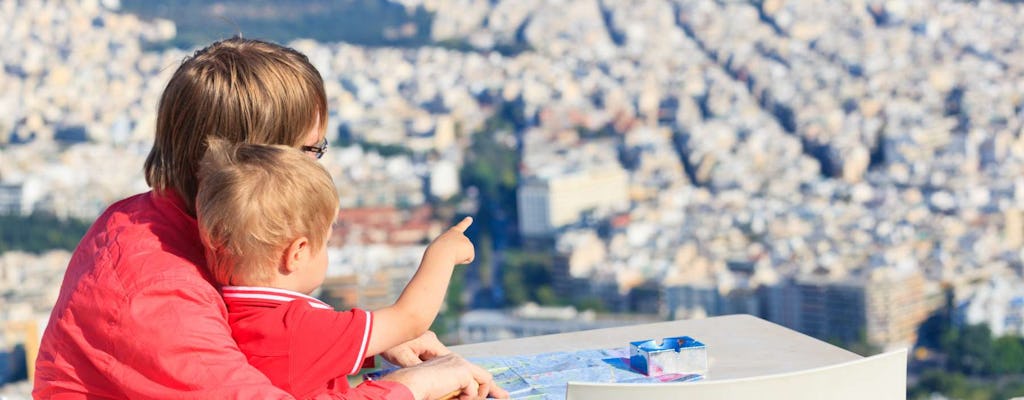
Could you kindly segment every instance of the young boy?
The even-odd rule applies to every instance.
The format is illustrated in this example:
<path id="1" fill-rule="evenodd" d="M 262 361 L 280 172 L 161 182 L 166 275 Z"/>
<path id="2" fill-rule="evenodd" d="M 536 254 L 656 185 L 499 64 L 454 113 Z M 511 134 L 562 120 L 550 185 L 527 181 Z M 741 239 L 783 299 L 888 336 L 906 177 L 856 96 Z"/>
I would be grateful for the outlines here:
<path id="1" fill-rule="evenodd" d="M 363 310 L 335 311 L 328 305 L 307 295 L 323 283 L 328 263 L 326 245 L 339 207 L 336 190 L 329 173 L 312 158 L 296 149 L 284 146 L 227 143 L 221 140 L 212 140 L 201 162 L 196 207 L 202 241 L 206 247 L 208 269 L 214 281 L 221 285 L 233 337 L 250 363 L 269 377 L 273 384 L 301 399 L 329 392 L 343 393 L 349 389 L 345 376 L 357 373 L 364 359 L 418 337 L 426 332 L 439 310 L 455 264 L 470 263 L 474 257 L 474 246 L 463 233 L 473 220 L 466 218 L 433 241 L 426 250 L 418 270 L 394 305 L 372 312 Z"/>

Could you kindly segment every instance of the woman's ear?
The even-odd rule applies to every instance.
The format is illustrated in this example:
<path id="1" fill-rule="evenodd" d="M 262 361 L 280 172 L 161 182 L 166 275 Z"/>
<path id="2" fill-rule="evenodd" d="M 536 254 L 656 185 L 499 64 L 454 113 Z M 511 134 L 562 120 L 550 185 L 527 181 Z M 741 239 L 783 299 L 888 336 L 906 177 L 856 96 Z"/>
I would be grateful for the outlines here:
<path id="1" fill-rule="evenodd" d="M 281 274 L 291 274 L 304 266 L 312 256 L 310 243 L 308 237 L 302 236 L 292 241 L 285 250 L 284 258 L 284 262 L 282 266 Z"/>

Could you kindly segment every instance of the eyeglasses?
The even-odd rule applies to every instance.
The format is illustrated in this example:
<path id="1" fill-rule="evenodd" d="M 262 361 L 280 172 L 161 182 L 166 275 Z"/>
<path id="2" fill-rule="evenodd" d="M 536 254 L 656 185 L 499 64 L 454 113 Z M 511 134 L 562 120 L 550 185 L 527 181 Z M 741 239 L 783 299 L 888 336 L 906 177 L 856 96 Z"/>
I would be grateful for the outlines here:
<path id="1" fill-rule="evenodd" d="M 316 159 L 321 159 L 326 151 L 328 146 L 328 142 L 326 136 L 319 142 L 313 146 L 305 145 L 300 147 L 301 150 L 307 152 L 314 154 Z"/>

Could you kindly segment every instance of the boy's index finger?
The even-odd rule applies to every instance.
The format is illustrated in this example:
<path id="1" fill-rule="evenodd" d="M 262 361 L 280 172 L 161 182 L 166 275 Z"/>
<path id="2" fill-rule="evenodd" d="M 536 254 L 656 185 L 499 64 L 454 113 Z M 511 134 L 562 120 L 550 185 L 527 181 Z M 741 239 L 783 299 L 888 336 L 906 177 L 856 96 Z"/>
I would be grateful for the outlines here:
<path id="1" fill-rule="evenodd" d="M 457 224 L 452 227 L 451 229 L 459 232 L 463 234 L 473 222 L 473 218 L 467 216 Z"/>

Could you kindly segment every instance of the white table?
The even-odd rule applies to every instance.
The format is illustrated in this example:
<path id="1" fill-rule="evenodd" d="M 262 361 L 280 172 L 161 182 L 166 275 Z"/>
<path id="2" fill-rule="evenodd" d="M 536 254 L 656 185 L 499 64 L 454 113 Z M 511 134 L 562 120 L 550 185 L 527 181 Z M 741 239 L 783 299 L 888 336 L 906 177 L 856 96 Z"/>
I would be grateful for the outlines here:
<path id="1" fill-rule="evenodd" d="M 859 355 L 781 326 L 749 315 L 730 315 L 697 320 L 683 320 L 567 333 L 456 346 L 450 347 L 453 351 L 465 357 L 509 356 L 559 351 L 570 351 L 619 347 L 628 348 L 629 342 L 633 341 L 678 336 L 690 336 L 704 343 L 708 348 L 709 371 L 704 380 L 732 379 L 800 371 L 862 359 Z"/>

